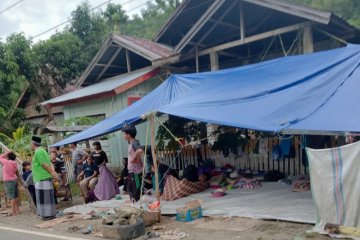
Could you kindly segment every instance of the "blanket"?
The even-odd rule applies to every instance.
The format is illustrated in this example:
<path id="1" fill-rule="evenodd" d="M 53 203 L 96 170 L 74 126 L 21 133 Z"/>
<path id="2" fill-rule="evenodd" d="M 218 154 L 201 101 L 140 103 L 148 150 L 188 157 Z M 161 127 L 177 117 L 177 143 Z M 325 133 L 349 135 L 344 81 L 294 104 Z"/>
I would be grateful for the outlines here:
<path id="1" fill-rule="evenodd" d="M 360 228 L 360 173 L 360 142 L 355 143 L 336 148 L 320 150 L 307 149 L 307 153 L 309 161 L 311 185 L 312 194 L 317 211 L 317 223 L 315 227 L 316 231 L 322 231 L 327 223 L 335 224 L 343 226 Z"/>
<path id="2" fill-rule="evenodd" d="M 191 182 L 186 179 L 184 179 L 180 180 L 175 177 L 171 176 L 167 176 L 166 182 L 163 193 L 161 197 L 161 199 L 166 201 L 170 201 L 182 198 L 195 193 L 201 192 L 208 188 L 208 183 L 202 182 Z"/>
<path id="3" fill-rule="evenodd" d="M 97 199 L 101 201 L 104 200 L 108 200 L 114 197 L 118 194 L 120 193 L 118 185 L 116 180 L 113 174 L 110 169 L 107 166 L 103 165 L 99 167 L 99 176 L 98 183 L 97 183 L 93 192 Z"/>

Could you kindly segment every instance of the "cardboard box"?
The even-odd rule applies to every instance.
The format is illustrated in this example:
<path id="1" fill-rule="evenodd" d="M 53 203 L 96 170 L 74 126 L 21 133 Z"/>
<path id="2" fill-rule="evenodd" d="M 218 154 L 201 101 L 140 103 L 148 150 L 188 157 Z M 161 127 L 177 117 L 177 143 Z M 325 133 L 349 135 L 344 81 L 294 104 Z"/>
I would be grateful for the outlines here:
<path id="1" fill-rule="evenodd" d="M 185 207 L 176 209 L 176 220 L 179 221 L 186 222 L 190 222 L 196 219 L 202 218 L 202 210 L 200 202 L 198 200 L 194 200 L 189 202 L 188 202 Z"/>

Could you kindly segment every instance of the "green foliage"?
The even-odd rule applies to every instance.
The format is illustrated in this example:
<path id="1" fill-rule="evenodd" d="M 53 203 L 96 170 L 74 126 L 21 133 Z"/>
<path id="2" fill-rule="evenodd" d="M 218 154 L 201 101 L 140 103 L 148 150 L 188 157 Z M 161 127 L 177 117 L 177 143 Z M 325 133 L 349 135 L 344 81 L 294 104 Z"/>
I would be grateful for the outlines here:
<path id="1" fill-rule="evenodd" d="M 149 2 L 146 9 L 142 10 L 141 15 L 136 15 L 130 20 L 128 22 L 125 26 L 123 33 L 130 35 L 147 39 L 151 39 L 157 33 L 174 11 L 176 7 L 180 4 L 180 0 L 156 0 L 155 3 Z"/>
<path id="2" fill-rule="evenodd" d="M 123 25 L 127 24 L 129 19 L 129 18 L 126 14 L 126 13 L 119 4 L 109 3 L 107 6 L 106 10 L 104 11 L 102 15 L 105 21 L 111 32 L 120 33 L 122 29 Z"/>
<path id="3" fill-rule="evenodd" d="M 0 133 L 0 138 L 9 148 L 15 152 L 20 159 L 25 160 L 29 159 L 31 155 L 30 142 L 31 144 L 31 135 L 26 132 L 26 127 L 24 126 L 16 129 L 12 134 L 12 138 L 2 133 Z"/>
<path id="4" fill-rule="evenodd" d="M 73 34 L 68 31 L 63 32 L 54 34 L 48 40 L 42 41 L 34 45 L 33 50 L 37 59 L 36 60 L 38 64 L 39 68 L 45 68 L 45 65 L 52 66 L 50 74 L 56 79 L 58 84 L 62 87 L 65 87 L 67 83 L 76 78 L 81 74 L 82 69 L 84 69 L 88 63 L 81 57 L 83 48 L 83 44 L 81 40 L 77 36 Z"/>
<path id="5" fill-rule="evenodd" d="M 103 120 L 104 120 L 104 116 L 98 116 L 94 117 L 78 117 L 65 120 L 64 123 L 65 126 L 70 126 L 74 125 L 81 126 L 90 126 L 94 125 L 99 122 Z"/>
<path id="6" fill-rule="evenodd" d="M 232 153 L 238 156 L 238 147 L 240 146 L 242 147 L 246 145 L 248 137 L 248 131 L 244 130 L 236 129 L 228 127 L 219 127 L 218 131 L 213 134 L 217 134 L 217 139 L 214 143 L 212 147 L 212 150 L 217 151 L 221 151 L 226 158 L 230 153 Z"/>
<path id="7" fill-rule="evenodd" d="M 34 77 L 34 66 L 31 60 L 32 56 L 30 45 L 30 41 L 27 40 L 23 34 L 13 34 L 8 37 L 5 43 L 0 43 L 0 121 L 0 131 L 8 135 L 19 125 L 24 115 L 22 109 L 16 109 L 16 103 L 19 96 L 24 87 L 26 87 L 27 79 Z"/>
<path id="8" fill-rule="evenodd" d="M 161 150 L 166 149 L 172 150 L 176 150 L 180 149 L 180 146 L 176 139 L 174 139 L 173 134 L 177 138 L 183 138 L 188 142 L 192 141 L 196 141 L 201 139 L 202 129 L 206 128 L 206 124 L 204 123 L 197 122 L 174 116 L 169 116 L 168 120 L 164 122 L 164 126 L 160 126 L 157 133 L 156 140 L 158 141 L 157 148 Z"/>

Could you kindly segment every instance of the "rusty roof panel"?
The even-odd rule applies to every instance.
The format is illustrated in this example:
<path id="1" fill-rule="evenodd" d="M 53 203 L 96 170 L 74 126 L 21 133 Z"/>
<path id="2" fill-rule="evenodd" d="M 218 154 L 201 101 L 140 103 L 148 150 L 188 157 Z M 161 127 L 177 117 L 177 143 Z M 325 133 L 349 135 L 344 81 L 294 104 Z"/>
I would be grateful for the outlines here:
<path id="1" fill-rule="evenodd" d="M 139 53 L 139 55 L 144 55 L 151 59 L 148 60 L 154 60 L 171 56 L 173 53 L 171 48 L 166 46 L 149 40 L 136 38 L 131 36 L 123 35 L 112 35 L 112 39 L 117 43 L 124 46 L 124 47 L 128 48 L 136 53 Z"/>

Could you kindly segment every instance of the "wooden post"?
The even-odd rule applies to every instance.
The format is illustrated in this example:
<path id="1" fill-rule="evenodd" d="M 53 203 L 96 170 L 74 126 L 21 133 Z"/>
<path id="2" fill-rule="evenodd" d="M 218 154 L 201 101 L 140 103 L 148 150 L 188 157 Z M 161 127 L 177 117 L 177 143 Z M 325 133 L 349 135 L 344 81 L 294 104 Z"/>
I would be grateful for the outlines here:
<path id="1" fill-rule="evenodd" d="M 219 70 L 219 65 L 218 56 L 217 52 L 213 51 L 211 51 L 210 54 L 210 59 L 211 71 L 214 71 Z"/>
<path id="2" fill-rule="evenodd" d="M 129 74 L 131 71 L 131 62 L 129 54 L 129 52 L 126 48 L 125 50 L 126 56 L 127 70 Z"/>
<path id="3" fill-rule="evenodd" d="M 303 53 L 312 53 L 314 50 L 313 41 L 313 37 L 311 25 L 309 23 L 304 27 L 303 32 Z"/>
<path id="4" fill-rule="evenodd" d="M 157 158 L 155 150 L 155 127 L 154 114 L 151 114 L 149 118 L 150 122 L 151 141 L 151 151 L 153 159 L 154 169 L 155 167 L 155 185 L 156 183 L 155 190 L 155 194 L 158 202 L 159 201 L 160 202 L 159 180 L 158 165 Z M 158 219 L 161 224 L 161 209 L 159 209 L 158 215 Z"/>
<path id="5" fill-rule="evenodd" d="M 157 200 L 160 201 L 159 182 L 158 166 L 156 153 L 155 152 L 155 125 L 154 116 L 152 113 L 149 118 L 150 122 L 151 140 L 151 149 L 153 160 L 155 171 L 155 183 L 156 185 L 155 192 Z"/>
<path id="6" fill-rule="evenodd" d="M 198 51 L 198 47 L 196 47 L 195 57 L 196 63 L 196 72 L 199 73 L 199 58 Z"/>
<path id="7" fill-rule="evenodd" d="M 240 2 L 240 38 L 242 41 L 242 43 L 244 43 L 245 35 L 245 29 L 244 14 L 244 3 L 242 2 Z"/>

